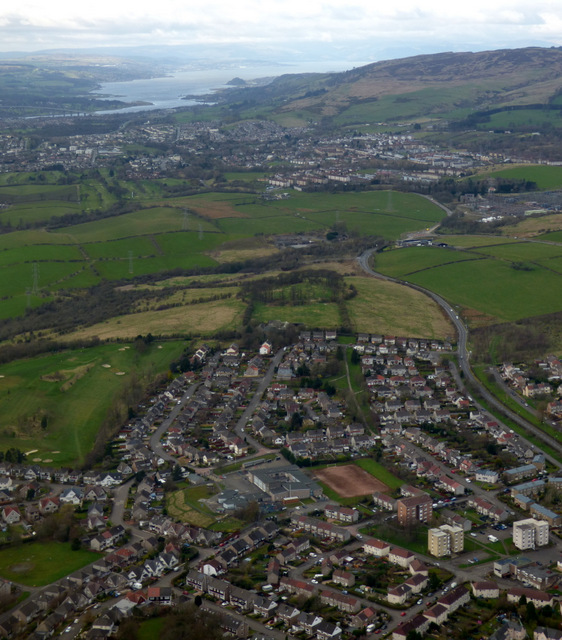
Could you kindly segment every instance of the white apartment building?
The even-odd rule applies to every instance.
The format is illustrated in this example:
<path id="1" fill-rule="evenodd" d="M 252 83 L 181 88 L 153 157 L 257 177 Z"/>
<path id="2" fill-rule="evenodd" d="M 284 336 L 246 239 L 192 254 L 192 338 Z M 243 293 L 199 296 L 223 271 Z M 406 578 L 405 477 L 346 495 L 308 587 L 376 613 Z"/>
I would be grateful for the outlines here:
<path id="1" fill-rule="evenodd" d="M 516 547 L 521 550 L 534 549 L 549 544 L 549 526 L 548 522 L 541 520 L 537 520 L 533 518 L 530 518 L 519 521 L 513 523 L 513 542 Z"/>

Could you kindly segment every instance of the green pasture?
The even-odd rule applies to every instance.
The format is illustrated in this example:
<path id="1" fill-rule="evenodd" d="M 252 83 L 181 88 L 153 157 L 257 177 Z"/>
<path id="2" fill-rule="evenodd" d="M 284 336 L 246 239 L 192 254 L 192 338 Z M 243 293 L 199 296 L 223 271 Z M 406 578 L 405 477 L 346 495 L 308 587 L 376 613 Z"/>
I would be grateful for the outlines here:
<path id="1" fill-rule="evenodd" d="M 15 547 L 11 547 L 0 550 L 0 575 L 5 579 L 28 586 L 39 587 L 49 584 L 83 567 L 99 558 L 99 554 L 82 549 L 75 551 L 70 550 L 70 543 L 61 543 L 49 541 L 25 543 Z"/>
<path id="2" fill-rule="evenodd" d="M 395 121 L 400 119 L 421 117 L 425 118 L 430 114 L 448 112 L 447 117 L 459 116 L 456 106 L 460 100 L 472 97 L 468 87 L 462 87 L 447 89 L 440 88 L 437 93 L 434 88 L 430 87 L 399 95 L 380 96 L 377 100 L 360 102 L 347 108 L 334 119 L 337 124 L 342 125 L 362 124 L 385 121 Z"/>
<path id="3" fill-rule="evenodd" d="M 457 262 L 478 260 L 480 256 L 468 252 L 445 248 L 427 247 L 409 247 L 398 249 L 388 250 L 375 255 L 374 269 L 379 270 L 386 275 L 398 278 L 421 271 L 439 266 Z"/>
<path id="4" fill-rule="evenodd" d="M 84 264 L 70 275 L 50 285 L 50 288 L 53 292 L 67 289 L 88 288 L 97 284 L 101 281 L 100 276 L 92 270 L 92 265 Z"/>
<path id="5" fill-rule="evenodd" d="M 385 274 L 410 281 L 440 294 L 450 302 L 497 318 L 504 321 L 511 321 L 562 310 L 562 300 L 559 295 L 560 279 L 558 271 L 562 272 L 562 257 L 558 256 L 560 248 L 536 243 L 518 243 L 487 248 L 491 257 L 478 259 L 473 257 L 486 253 L 486 249 L 482 247 L 473 252 L 458 251 L 453 253 L 445 249 L 430 247 L 418 247 L 384 252 L 376 256 L 375 269 Z M 512 268 L 520 261 L 530 270 Z M 459 256 L 455 262 L 444 259 L 448 255 Z"/>
<path id="6" fill-rule="evenodd" d="M 63 185 L 33 184 L 28 183 L 9 186 L 0 186 L 0 200 L 4 197 L 20 199 L 29 198 L 40 202 L 47 200 L 66 200 L 70 197 L 73 197 L 75 202 L 77 199 L 77 190 L 76 186 Z"/>
<path id="7" fill-rule="evenodd" d="M 260 322 L 266 322 L 277 320 L 293 323 L 300 323 L 312 328 L 330 328 L 341 325 L 341 320 L 337 303 L 315 303 L 296 306 L 284 305 L 268 305 L 261 303 L 256 303 L 252 318 Z"/>
<path id="8" fill-rule="evenodd" d="M 43 230 L 36 230 L 16 231 L 6 234 L 0 234 L 0 251 L 7 249 L 11 249 L 19 247 L 24 247 L 30 245 L 35 245 L 46 244 L 55 245 L 74 244 L 74 242 L 67 233 L 62 234 L 55 232 L 51 232 Z"/>
<path id="9" fill-rule="evenodd" d="M 184 227 L 185 219 L 182 211 L 171 207 L 156 207 L 101 220 L 59 229 L 57 233 L 65 233 L 76 242 L 92 242 L 113 240 L 170 231 L 181 231 Z M 207 221 L 199 218 L 195 221 L 195 216 L 188 216 L 187 223 L 192 230 L 199 230 L 199 224 L 202 231 L 216 231 L 216 227 Z"/>
<path id="10" fill-rule="evenodd" d="M 77 261 L 84 262 L 84 257 L 76 246 L 54 245 L 43 244 L 45 245 L 30 245 L 17 248 L 0 250 L 0 267 L 23 263 L 41 263 L 47 261 Z"/>
<path id="11" fill-rule="evenodd" d="M 499 129 L 506 129 L 514 131 L 528 131 L 532 128 L 541 129 L 546 125 L 551 125 L 557 128 L 562 126 L 562 115 L 560 111 L 554 110 L 530 109 L 514 111 L 510 110 L 492 114 L 486 122 L 477 125 L 477 128 L 482 130 Z"/>
<path id="12" fill-rule="evenodd" d="M 458 235 L 449 236 L 445 235 L 439 235 L 433 239 L 435 243 L 440 242 L 446 243 L 452 247 L 467 248 L 492 247 L 501 244 L 514 244 L 514 239 L 507 237 L 486 235 L 482 236 L 468 235 L 464 236 Z"/>
<path id="13" fill-rule="evenodd" d="M 515 262 L 523 261 L 547 260 L 550 258 L 562 256 L 562 246 L 557 246 L 533 242 L 518 242 L 511 244 L 504 244 L 501 246 L 478 247 L 475 251 L 481 254 L 489 255 L 497 258 Z"/>
<path id="14" fill-rule="evenodd" d="M 49 200 L 44 202 L 21 203 L 12 205 L 1 212 L 0 219 L 4 224 L 10 223 L 12 226 L 32 224 L 44 221 L 46 222 L 54 218 L 60 217 L 65 215 L 78 213 L 82 211 L 81 205 L 75 202 Z"/>
<path id="15" fill-rule="evenodd" d="M 168 255 L 146 258 L 133 258 L 131 266 L 128 256 L 118 260 L 101 261 L 96 263 L 95 268 L 100 273 L 101 277 L 108 280 L 125 279 L 130 279 L 140 275 L 144 275 L 172 270 L 177 268 L 190 269 L 200 267 L 213 266 L 217 264 L 213 259 L 200 253 L 187 253 L 184 255 Z"/>
<path id="16" fill-rule="evenodd" d="M 555 271 L 562 275 L 562 256 L 558 255 L 560 256 L 555 257 L 542 259 L 536 262 L 548 269 L 554 270 Z"/>
<path id="17" fill-rule="evenodd" d="M 149 371 L 153 374 L 167 370 L 168 365 L 182 350 L 181 342 L 171 341 L 160 345 L 154 344 L 144 353 L 140 353 L 130 345 L 108 344 L 86 349 L 71 350 L 13 362 L 0 367 L 0 450 L 17 447 L 24 451 L 38 450 L 28 458 L 37 462 L 57 466 L 79 464 L 93 445 L 99 427 L 113 402 L 132 379 L 140 377 Z M 42 416 L 47 416 L 47 428 L 40 427 Z"/>
<path id="18" fill-rule="evenodd" d="M 134 257 L 146 257 L 158 254 L 158 249 L 154 244 L 150 236 L 132 237 L 124 239 L 82 244 L 81 247 L 91 259 L 128 259 L 130 251 Z"/>
<path id="19" fill-rule="evenodd" d="M 1 173 L 0 176 L 0 186 L 12 186 L 16 185 L 20 186 L 29 185 L 35 185 L 38 179 L 42 185 L 49 184 L 57 184 L 60 179 L 64 177 L 64 173 L 59 171 L 45 171 L 43 172 L 31 172 Z"/>
<path id="20" fill-rule="evenodd" d="M 480 178 L 493 177 L 511 179 L 517 179 L 535 182 L 540 190 L 545 190 L 558 189 L 562 187 L 562 166 L 538 165 L 525 165 L 521 166 L 492 171 L 477 175 L 475 178 Z M 517 112 L 509 112 L 514 114 Z"/>
<path id="21" fill-rule="evenodd" d="M 404 484 L 403 481 L 395 476 L 381 464 L 371 458 L 363 458 L 354 462 L 355 465 L 358 466 L 388 486 L 391 490 L 395 490 Z"/>
<path id="22" fill-rule="evenodd" d="M 556 312 L 562 310 L 562 299 L 560 295 L 561 276 L 537 265 L 530 271 L 522 271 L 513 269 L 504 262 L 492 259 L 479 260 L 459 262 L 419 272 L 408 277 L 408 280 L 436 292 L 452 303 L 493 316 L 502 321 L 514 321 L 524 318 Z"/>
<path id="23" fill-rule="evenodd" d="M 544 241 L 557 242 L 562 243 L 562 231 L 553 231 L 555 232 L 551 232 L 543 234 L 537 237 L 537 239 L 544 240 Z"/>
<path id="24" fill-rule="evenodd" d="M 0 295 L 10 297 L 16 295 L 22 294 L 33 288 L 35 277 L 34 267 L 33 263 L 20 263 L 22 264 L 10 265 L 0 268 Z M 42 292 L 49 290 L 56 284 L 65 280 L 82 269 L 83 265 L 77 262 L 42 262 L 37 265 L 37 283 L 38 289 Z"/>
<path id="25" fill-rule="evenodd" d="M 224 233 L 250 235 L 265 234 L 270 235 L 291 233 L 308 232 L 314 231 L 320 228 L 320 225 L 308 220 L 296 216 L 283 216 L 253 219 L 243 218 L 224 218 L 217 221 L 217 225 Z"/>

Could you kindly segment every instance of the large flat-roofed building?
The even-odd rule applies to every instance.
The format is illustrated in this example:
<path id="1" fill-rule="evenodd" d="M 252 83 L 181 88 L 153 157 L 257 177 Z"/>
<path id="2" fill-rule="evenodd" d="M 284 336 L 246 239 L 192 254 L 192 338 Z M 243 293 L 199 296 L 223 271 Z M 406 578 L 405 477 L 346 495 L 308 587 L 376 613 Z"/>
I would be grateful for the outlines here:
<path id="1" fill-rule="evenodd" d="M 533 518 L 527 519 L 518 521 L 513 523 L 513 543 L 519 550 L 533 549 L 549 544 L 549 523 L 543 520 L 537 520 Z"/>
<path id="2" fill-rule="evenodd" d="M 322 497 L 322 489 L 318 484 L 309 478 L 295 465 L 288 465 L 271 469 L 249 470 L 247 473 L 248 480 L 269 496 L 270 499 L 279 501 L 299 498 Z"/>
<path id="3" fill-rule="evenodd" d="M 397 500 L 397 513 L 398 521 L 401 525 L 405 526 L 414 524 L 418 522 L 428 522 L 431 518 L 433 513 L 432 504 L 432 500 L 430 496 L 426 494 L 404 498 Z"/>

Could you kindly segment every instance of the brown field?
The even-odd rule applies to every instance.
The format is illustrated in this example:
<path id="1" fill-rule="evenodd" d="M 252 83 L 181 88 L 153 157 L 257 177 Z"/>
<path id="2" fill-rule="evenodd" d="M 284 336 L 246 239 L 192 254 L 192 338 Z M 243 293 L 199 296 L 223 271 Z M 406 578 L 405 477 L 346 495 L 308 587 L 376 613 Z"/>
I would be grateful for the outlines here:
<path id="1" fill-rule="evenodd" d="M 189 208 L 199 215 L 209 219 L 232 218 L 247 218 L 250 216 L 238 210 L 229 202 L 207 201 L 198 203 L 191 201 L 189 203 Z"/>
<path id="2" fill-rule="evenodd" d="M 347 465 L 334 467 L 329 467 L 313 473 L 317 479 L 324 483 L 341 497 L 346 498 L 371 494 L 375 491 L 385 492 L 389 492 L 389 487 L 379 480 L 357 466 L 351 464 Z"/>

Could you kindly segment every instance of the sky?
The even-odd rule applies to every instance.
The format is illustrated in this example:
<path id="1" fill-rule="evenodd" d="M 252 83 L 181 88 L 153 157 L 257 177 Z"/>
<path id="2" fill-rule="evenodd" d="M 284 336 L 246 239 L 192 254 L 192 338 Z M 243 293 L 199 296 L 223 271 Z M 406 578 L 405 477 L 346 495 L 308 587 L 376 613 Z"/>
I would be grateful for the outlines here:
<path id="1" fill-rule="evenodd" d="M 104 46 L 187 45 L 243 45 L 261 53 L 269 51 L 275 56 L 285 51 L 298 55 L 347 56 L 356 59 L 382 59 L 386 52 L 404 52 L 408 55 L 446 51 L 476 51 L 527 46 L 562 46 L 562 2 L 557 0 L 472 0 L 465 2 L 446 0 L 281 0 L 160 0 L 156 2 L 133 0 L 98 0 L 87 2 L 72 0 L 23 0 L 19 2 L 4 1 L 0 5 L 0 52 L 31 52 L 48 49 L 80 48 Z"/>

